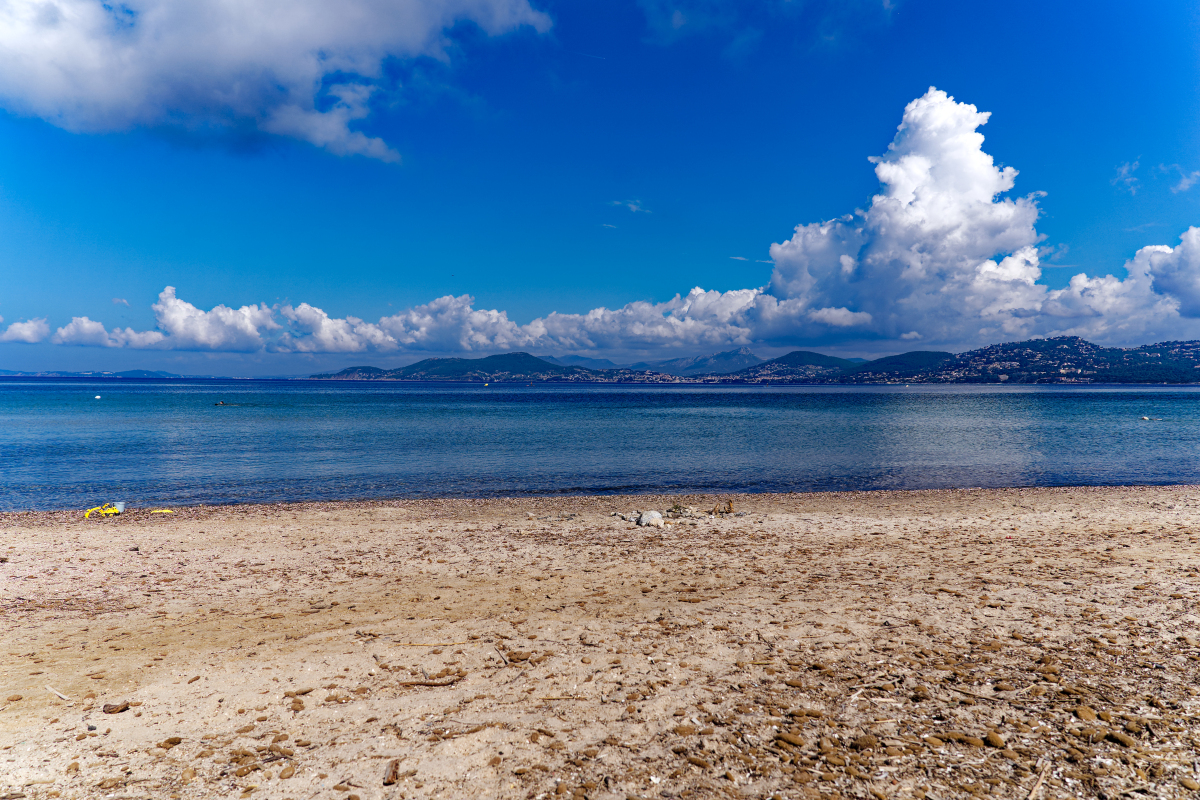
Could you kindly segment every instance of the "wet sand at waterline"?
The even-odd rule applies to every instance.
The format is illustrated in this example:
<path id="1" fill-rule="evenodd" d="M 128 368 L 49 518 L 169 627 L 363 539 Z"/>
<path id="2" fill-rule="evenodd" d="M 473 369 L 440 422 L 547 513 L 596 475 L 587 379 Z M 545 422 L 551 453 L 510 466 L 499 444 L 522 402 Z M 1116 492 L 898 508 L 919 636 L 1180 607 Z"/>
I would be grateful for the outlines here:
<path id="1" fill-rule="evenodd" d="M 1195 611 L 1200 579 L 1200 487 L 1164 487 L 665 497 L 590 497 L 208 507 L 83 521 L 79 512 L 0 515 L 0 797 L 200 798 L 628 797 L 1115 797 L 1131 789 L 1162 797 L 1190 796 L 1199 788 L 1200 650 Z M 617 515 L 690 506 L 659 528 L 637 527 Z M 735 513 L 708 513 L 729 501 Z"/>

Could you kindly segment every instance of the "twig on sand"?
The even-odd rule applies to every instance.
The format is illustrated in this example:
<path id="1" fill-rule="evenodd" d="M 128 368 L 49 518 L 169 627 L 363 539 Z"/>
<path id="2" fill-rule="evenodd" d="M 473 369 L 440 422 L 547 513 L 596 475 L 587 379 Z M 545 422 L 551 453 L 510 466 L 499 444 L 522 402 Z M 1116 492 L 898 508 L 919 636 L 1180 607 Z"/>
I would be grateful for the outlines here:
<path id="1" fill-rule="evenodd" d="M 420 643 L 398 642 L 392 642 L 390 646 L 402 646 L 425 647 L 440 647 L 471 644 L 473 642 L 460 642 L 438 643 Z"/>
<path id="2" fill-rule="evenodd" d="M 1027 797 L 1027 800 L 1033 800 L 1042 786 L 1051 766 L 1049 762 L 1046 762 L 1043 766 L 1035 783 L 1031 789 Z"/>
<path id="3" fill-rule="evenodd" d="M 71 702 L 71 698 L 63 694 L 52 687 L 47 685 L 45 688 L 52 693 L 61 699 L 65 701 Z"/>
<path id="4" fill-rule="evenodd" d="M 419 686 L 442 687 L 451 685 L 461 680 L 464 676 L 456 676 L 444 680 L 408 681 L 398 682 L 398 686 L 404 687 L 411 686 Z"/>
<path id="5" fill-rule="evenodd" d="M 499 654 L 503 662 L 507 666 L 510 662 L 504 654 L 498 647 L 495 647 L 496 652 Z"/>
<path id="6" fill-rule="evenodd" d="M 951 686 L 947 686 L 946 688 L 973 698 L 1011 705 L 1017 708 L 1028 711 L 1027 707 L 1014 702 L 1005 698 L 999 697 L 991 697 L 970 692 Z"/>

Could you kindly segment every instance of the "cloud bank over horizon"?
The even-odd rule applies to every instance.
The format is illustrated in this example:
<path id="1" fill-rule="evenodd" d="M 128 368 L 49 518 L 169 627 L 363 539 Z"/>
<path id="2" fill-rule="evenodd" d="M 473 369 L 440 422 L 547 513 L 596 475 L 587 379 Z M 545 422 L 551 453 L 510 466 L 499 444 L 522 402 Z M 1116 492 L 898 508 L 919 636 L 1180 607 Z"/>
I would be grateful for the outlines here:
<path id="1" fill-rule="evenodd" d="M 323 353 L 490 353 L 516 349 L 576 353 L 690 352 L 743 345 L 968 349 L 995 342 L 1075 334 L 1103 344 L 1123 345 L 1200 336 L 1200 228 L 1189 227 L 1176 246 L 1152 245 L 1139 249 L 1125 265 L 1126 276 L 1076 274 L 1062 290 L 1040 285 L 1043 237 L 1037 230 L 1039 192 L 1011 198 L 1018 170 L 996 165 L 979 130 L 991 116 L 932 87 L 907 105 L 895 137 L 883 155 L 872 158 L 881 187 L 868 205 L 836 219 L 798 225 L 790 239 L 770 246 L 773 269 L 763 286 L 721 292 L 697 287 L 661 303 L 639 302 L 577 314 L 549 313 L 522 326 L 501 310 L 476 308 L 471 295 L 445 296 L 373 322 L 354 317 L 335 318 L 310 303 L 198 309 L 167 286 L 152 307 L 158 330 L 109 329 L 88 317 L 76 317 L 49 337 L 55 344 L 222 352 Z M 43 319 L 40 328 L 9 328 L 5 341 L 40 341 L 50 334 Z"/>
<path id="2" fill-rule="evenodd" d="M 145 126 L 223 133 L 251 131 L 300 139 L 339 155 L 356 154 L 391 162 L 400 157 L 387 143 L 352 128 L 369 114 L 372 95 L 380 89 L 387 58 L 447 57 L 449 29 L 468 21 L 494 37 L 527 25 L 541 33 L 550 29 L 550 18 L 521 0 L 260 0 L 235 4 L 218 0 L 131 0 L 111 4 L 88 0 L 11 0 L 0 5 L 0 101 L 9 112 L 38 117 L 73 132 L 110 132 Z"/>

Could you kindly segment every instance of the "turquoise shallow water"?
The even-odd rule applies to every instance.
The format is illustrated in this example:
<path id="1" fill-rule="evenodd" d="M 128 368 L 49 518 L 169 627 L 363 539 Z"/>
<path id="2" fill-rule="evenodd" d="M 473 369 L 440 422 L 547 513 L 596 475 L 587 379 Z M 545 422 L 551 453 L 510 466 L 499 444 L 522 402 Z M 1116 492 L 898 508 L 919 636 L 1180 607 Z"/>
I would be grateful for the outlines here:
<path id="1" fill-rule="evenodd" d="M 114 382 L 0 380 L 0 510 L 79 508 L 119 499 L 138 505 L 409 497 L 637 492 L 787 491 L 1125 484 L 1200 483 L 1200 387 L 792 387 L 788 388 L 700 387 L 414 385 L 291 381 Z"/>

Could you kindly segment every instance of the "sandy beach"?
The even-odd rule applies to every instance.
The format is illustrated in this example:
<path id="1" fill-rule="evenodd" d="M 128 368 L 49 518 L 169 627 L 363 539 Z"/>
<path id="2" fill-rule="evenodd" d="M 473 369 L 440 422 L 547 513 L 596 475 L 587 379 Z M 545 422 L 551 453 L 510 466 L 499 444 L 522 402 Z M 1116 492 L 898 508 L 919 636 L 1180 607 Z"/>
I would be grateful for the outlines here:
<path id="1" fill-rule="evenodd" d="M 1166 487 L 666 497 L 589 497 L 207 507 L 84 520 L 81 512 L 0 514 L 0 798 L 505 798 L 912 797 L 1184 797 L 1200 788 L 1199 634 L 1195 610 L 1200 580 L 1200 487 Z M 667 515 L 663 528 L 636 526 L 627 518 L 651 508 Z"/>

